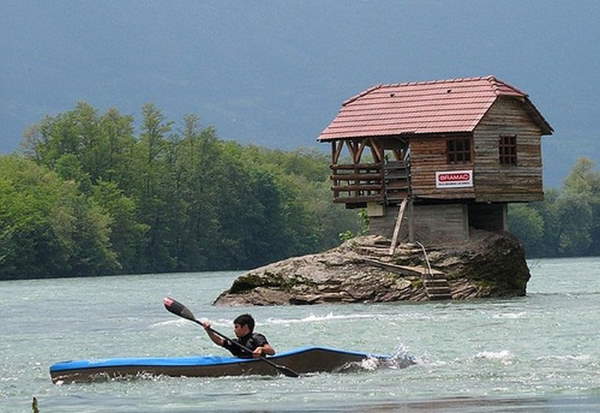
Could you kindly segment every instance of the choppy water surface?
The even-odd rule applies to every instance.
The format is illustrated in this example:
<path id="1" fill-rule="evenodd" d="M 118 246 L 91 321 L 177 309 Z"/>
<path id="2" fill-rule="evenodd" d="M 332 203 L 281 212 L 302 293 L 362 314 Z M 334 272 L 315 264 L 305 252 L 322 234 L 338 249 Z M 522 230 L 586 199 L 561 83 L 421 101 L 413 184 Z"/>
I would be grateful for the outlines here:
<path id="1" fill-rule="evenodd" d="M 213 307 L 210 303 L 240 273 L 232 272 L 154 275 L 1 282 L 0 287 L 1 334 L 0 349 L 0 412 L 30 412 L 32 396 L 37 397 L 40 412 L 144 412 L 241 411 L 461 411 L 600 411 L 600 258 L 534 260 L 529 262 L 532 272 L 527 297 L 459 302 L 230 308 Z M 296 379 L 283 377 L 164 378 L 55 386 L 51 383 L 47 368 L 56 361 L 124 356 L 176 356 L 213 354 L 226 355 L 225 351 L 213 345 L 198 326 L 164 311 L 161 298 L 169 294 L 190 307 L 198 317 L 211 319 L 216 330 L 231 334 L 231 320 L 241 312 L 250 311 L 258 321 L 257 330 L 265 334 L 278 351 L 306 345 L 321 345 L 384 354 L 408 352 L 420 361 L 407 369 L 371 368 L 367 363 L 362 371 L 344 374 L 317 374 Z"/>

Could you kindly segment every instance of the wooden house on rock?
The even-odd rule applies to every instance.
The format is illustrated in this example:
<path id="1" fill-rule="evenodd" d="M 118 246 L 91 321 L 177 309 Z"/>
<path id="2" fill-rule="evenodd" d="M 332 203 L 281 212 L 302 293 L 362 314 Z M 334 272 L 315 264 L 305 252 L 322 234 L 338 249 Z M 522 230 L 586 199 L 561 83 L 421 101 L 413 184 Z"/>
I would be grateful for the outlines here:
<path id="1" fill-rule="evenodd" d="M 553 129 L 528 98 L 526 93 L 492 76 L 446 80 L 379 85 L 366 90 L 344 102 L 337 116 L 320 135 L 318 141 L 331 143 L 333 196 L 335 203 L 344 203 L 347 208 L 367 208 L 370 233 L 396 238 L 432 244 L 440 242 L 468 240 L 473 229 L 501 231 L 506 229 L 507 203 L 543 200 L 541 144 L 541 136 L 552 134 Z"/>

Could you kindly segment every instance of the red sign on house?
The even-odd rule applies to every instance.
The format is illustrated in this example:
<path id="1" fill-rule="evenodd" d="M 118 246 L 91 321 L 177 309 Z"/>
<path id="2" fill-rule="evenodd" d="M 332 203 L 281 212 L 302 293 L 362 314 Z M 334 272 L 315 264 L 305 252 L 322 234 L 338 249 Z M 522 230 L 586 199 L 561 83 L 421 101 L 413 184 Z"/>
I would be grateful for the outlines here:
<path id="1" fill-rule="evenodd" d="M 460 171 L 450 171 L 436 172 L 436 188 L 445 188 L 468 187 L 473 187 L 473 170 L 462 170 Z"/>

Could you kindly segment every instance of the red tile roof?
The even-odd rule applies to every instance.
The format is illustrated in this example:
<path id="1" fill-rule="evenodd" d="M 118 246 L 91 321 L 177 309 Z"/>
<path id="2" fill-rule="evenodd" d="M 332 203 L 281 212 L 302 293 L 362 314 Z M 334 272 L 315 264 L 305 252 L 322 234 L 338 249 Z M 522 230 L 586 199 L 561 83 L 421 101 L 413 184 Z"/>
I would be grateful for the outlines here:
<path id="1" fill-rule="evenodd" d="M 410 134 L 448 133 L 459 132 L 472 132 L 498 96 L 514 96 L 522 99 L 533 118 L 540 126 L 545 134 L 551 134 L 552 128 L 532 104 L 524 92 L 497 79 L 493 76 L 421 82 L 412 82 L 374 86 L 345 101 L 336 117 L 320 135 L 318 139 L 322 141 L 359 137 Z"/>

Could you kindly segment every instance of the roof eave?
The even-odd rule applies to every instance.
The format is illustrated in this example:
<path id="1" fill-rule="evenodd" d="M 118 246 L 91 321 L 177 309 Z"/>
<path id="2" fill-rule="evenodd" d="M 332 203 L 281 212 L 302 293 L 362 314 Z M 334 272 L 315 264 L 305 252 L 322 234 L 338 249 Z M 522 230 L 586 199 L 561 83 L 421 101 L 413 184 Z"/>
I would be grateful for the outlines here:
<path id="1" fill-rule="evenodd" d="M 542 135 L 553 135 L 554 130 L 547 120 L 543 116 L 536 107 L 529 99 L 526 95 L 525 97 L 525 102 L 528 109 L 530 110 L 533 117 L 536 122 L 540 127 L 542 131 Z"/>
<path id="2" fill-rule="evenodd" d="M 422 137 L 431 136 L 446 136 L 453 135 L 472 134 L 474 131 L 474 129 L 467 130 L 451 130 L 435 132 L 426 131 L 422 132 L 416 131 L 408 131 L 395 133 L 368 135 L 350 135 L 330 137 L 325 137 L 319 136 L 317 139 L 318 142 L 329 142 L 339 140 L 361 139 L 372 138 L 382 138 L 405 137 L 414 137 L 418 136 Z"/>

